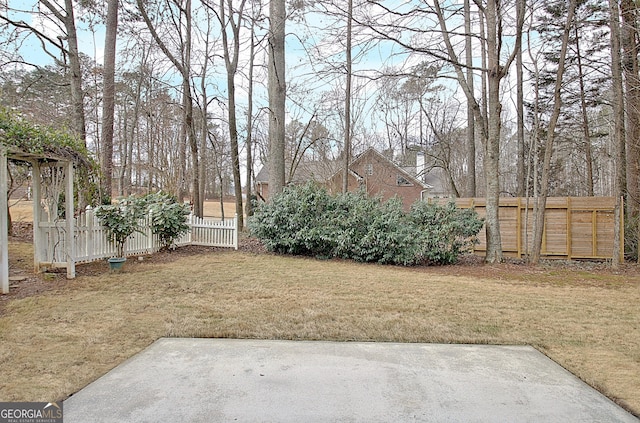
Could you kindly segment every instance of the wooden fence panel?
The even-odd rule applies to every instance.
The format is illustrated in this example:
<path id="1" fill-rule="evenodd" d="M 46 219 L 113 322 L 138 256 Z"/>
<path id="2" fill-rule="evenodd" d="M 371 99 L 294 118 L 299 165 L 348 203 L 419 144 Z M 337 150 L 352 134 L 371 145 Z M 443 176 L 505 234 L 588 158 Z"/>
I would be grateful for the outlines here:
<path id="1" fill-rule="evenodd" d="M 547 198 L 541 255 L 544 257 L 570 259 L 576 258 L 587 259 L 612 259 L 613 250 L 615 207 L 616 199 L 612 197 L 551 197 Z M 500 198 L 499 209 L 500 230 L 504 255 L 519 258 L 530 252 L 533 240 L 534 198 Z M 454 201 L 459 208 L 474 208 L 480 217 L 486 217 L 486 202 L 484 198 L 461 198 Z M 478 243 L 475 247 L 474 252 L 481 253 L 486 252 L 486 236 L 484 228 L 478 235 Z M 443 204 L 450 199 L 431 199 Z M 624 243 L 624 233 L 621 227 L 621 238 Z"/>

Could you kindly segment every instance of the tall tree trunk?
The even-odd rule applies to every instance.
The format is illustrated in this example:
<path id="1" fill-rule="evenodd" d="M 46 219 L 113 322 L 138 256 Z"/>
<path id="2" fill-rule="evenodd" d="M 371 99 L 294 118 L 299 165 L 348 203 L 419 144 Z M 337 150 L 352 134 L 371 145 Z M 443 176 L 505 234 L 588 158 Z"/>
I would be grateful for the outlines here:
<path id="1" fill-rule="evenodd" d="M 522 48 L 520 48 L 516 53 L 516 86 L 517 130 L 517 197 L 524 197 L 525 195 L 527 180 L 525 176 L 525 132 L 524 109 L 524 86 Z"/>
<path id="2" fill-rule="evenodd" d="M 112 195 L 113 159 L 114 119 L 115 103 L 115 77 L 116 45 L 118 21 L 118 0 L 108 0 L 106 23 L 104 58 L 103 87 L 102 140 L 102 160 L 101 160 L 103 179 L 102 180 L 102 195 L 105 200 L 109 201 Z"/>
<path id="3" fill-rule="evenodd" d="M 501 238 L 499 224 L 499 196 L 500 192 L 499 179 L 499 168 L 501 125 L 500 81 L 504 75 L 500 63 L 499 32 L 498 23 L 500 11 L 497 0 L 489 0 L 486 7 L 487 47 L 488 107 L 488 130 L 484 154 L 486 193 L 486 236 L 487 242 L 486 261 L 490 263 L 501 262 L 502 258 Z"/>
<path id="4" fill-rule="evenodd" d="M 207 92 L 207 83 L 209 59 L 211 50 L 210 48 L 211 44 L 210 40 L 211 28 L 211 18 L 207 14 L 207 31 L 205 35 L 204 46 L 204 52 L 205 58 L 202 67 L 202 73 L 200 83 L 200 90 L 202 94 L 201 116 L 200 139 L 200 150 L 201 156 L 198 170 L 200 183 L 200 197 L 204 203 L 206 196 L 207 172 L 206 173 L 207 153 L 207 142 L 209 135 L 209 121 L 208 110 L 209 100 Z"/>
<path id="5" fill-rule="evenodd" d="M 269 69 L 268 85 L 269 107 L 269 197 L 277 195 L 282 192 L 285 184 L 285 102 L 286 93 L 285 70 L 285 51 L 284 47 L 285 35 L 285 23 L 286 15 L 285 0 L 271 0 L 270 5 L 269 57 Z"/>
<path id="6" fill-rule="evenodd" d="M 78 45 L 77 34 L 72 0 L 65 0 L 65 7 L 67 15 L 64 21 L 65 27 L 67 34 L 68 51 L 70 75 L 70 82 L 74 119 L 74 131 L 79 138 L 86 144 L 86 130 L 84 106 L 84 97 L 82 85 L 82 75 Z"/>
<path id="7" fill-rule="evenodd" d="M 627 218 L 635 226 L 631 229 L 634 233 L 636 239 L 640 241 L 640 81 L 638 55 L 639 46 L 638 35 L 638 7 L 634 0 L 621 0 L 620 5 L 620 11 L 623 23 L 621 30 L 621 42 L 623 55 L 622 62 L 625 86 L 626 134 L 626 194 Z M 640 262 L 640 254 L 638 254 L 638 262 Z"/>
<path id="8" fill-rule="evenodd" d="M 466 136 L 467 152 L 467 180 L 466 197 L 476 197 L 476 155 L 475 132 L 475 121 L 472 102 L 467 99 L 467 132 Z M 465 37 L 465 64 L 467 68 L 467 83 L 471 92 L 475 94 L 474 87 L 473 54 L 472 45 L 471 19 L 470 0 L 464 0 Z"/>
<path id="9" fill-rule="evenodd" d="M 562 37 L 562 42 L 561 49 L 557 71 L 554 92 L 554 103 L 552 115 L 547 130 L 547 135 L 545 145 L 545 152 L 541 180 L 540 195 L 536 200 L 537 206 L 534 229 L 534 236 L 531 260 L 532 264 L 537 264 L 540 258 L 544 228 L 546 203 L 550 177 L 550 167 L 553 149 L 555 134 L 555 130 L 560 114 L 562 102 L 561 95 L 562 82 L 565 68 L 566 53 L 568 48 L 570 30 L 573 23 L 574 15 L 576 7 L 576 0 L 570 0 L 568 7 L 566 22 Z"/>
<path id="10" fill-rule="evenodd" d="M 245 212 L 248 217 L 253 215 L 253 204 L 252 200 L 253 194 L 252 186 L 253 182 L 253 136 L 253 86 L 254 64 L 255 38 L 255 20 L 253 17 L 251 21 L 250 36 L 251 41 L 249 54 L 248 87 L 248 95 L 247 122 L 246 149 L 247 153 L 246 160 L 246 197 Z"/>
<path id="11" fill-rule="evenodd" d="M 582 123 L 582 129 L 584 138 L 583 143 L 585 152 L 586 172 L 586 178 L 587 196 L 594 196 L 593 166 L 593 162 L 591 144 L 591 139 L 586 98 L 584 78 L 580 48 L 580 39 L 577 25 L 575 31 L 576 53 L 580 94 L 580 98 Z"/>
<path id="12" fill-rule="evenodd" d="M 240 38 L 240 27 L 242 22 L 245 0 L 242 0 L 238 10 L 238 22 L 234 22 L 232 3 L 230 0 L 220 0 L 220 17 L 222 28 L 222 36 L 225 62 L 227 74 L 228 110 L 228 115 L 229 131 L 231 143 L 231 153 L 233 174 L 235 201 L 235 211 L 237 215 L 239 229 L 244 228 L 243 211 L 242 188 L 240 168 L 237 123 L 235 89 L 235 76 L 237 69 L 239 56 Z M 233 37 L 233 51 L 229 50 L 229 43 L 228 36 L 226 31 L 227 25 L 231 26 Z M 228 6 L 229 12 L 228 22 L 225 16 L 225 6 Z"/>
<path id="13" fill-rule="evenodd" d="M 353 0 L 348 0 L 347 11 L 346 56 L 346 78 L 345 101 L 345 122 L 344 145 L 344 161 L 343 168 L 342 191 L 345 194 L 348 190 L 348 182 L 349 168 L 351 160 L 351 94 L 352 72 L 352 54 L 351 50 L 352 46 L 352 24 Z"/>
<path id="14" fill-rule="evenodd" d="M 618 268 L 620 263 L 620 256 L 624 249 L 623 241 L 620 236 L 621 227 L 624 223 L 620 216 L 623 209 L 622 200 L 626 188 L 625 163 L 625 142 L 624 113 L 624 100 L 622 76 L 620 28 L 620 14 L 618 6 L 618 0 L 609 0 L 610 19 L 611 58 L 613 95 L 612 95 L 614 119 L 614 133 L 616 156 L 617 162 L 614 194 L 616 197 L 616 217 L 614 223 L 614 242 L 612 268 Z"/>
<path id="15" fill-rule="evenodd" d="M 185 37 L 183 45 L 183 68 L 182 79 L 183 77 L 184 119 L 185 125 L 187 129 L 187 137 L 191 155 L 192 167 L 192 191 L 193 213 L 199 217 L 203 217 L 204 202 L 200 195 L 199 166 L 199 145 L 193 122 L 193 100 L 190 81 L 191 73 L 192 28 L 192 4 L 191 0 L 186 0 L 184 8 L 185 18 Z"/>

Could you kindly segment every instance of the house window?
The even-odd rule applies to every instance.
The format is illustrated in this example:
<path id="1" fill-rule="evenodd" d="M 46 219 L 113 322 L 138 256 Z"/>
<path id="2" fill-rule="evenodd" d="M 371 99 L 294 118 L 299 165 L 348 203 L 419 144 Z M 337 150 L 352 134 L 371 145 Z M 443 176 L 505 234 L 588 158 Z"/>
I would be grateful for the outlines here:
<path id="1" fill-rule="evenodd" d="M 369 176 L 373 175 L 373 166 L 371 163 L 367 163 L 366 165 L 365 163 L 365 173 L 368 177 Z"/>
<path id="2" fill-rule="evenodd" d="M 400 186 L 413 186 L 413 184 L 407 180 L 404 176 L 398 174 L 397 177 L 397 185 Z"/>

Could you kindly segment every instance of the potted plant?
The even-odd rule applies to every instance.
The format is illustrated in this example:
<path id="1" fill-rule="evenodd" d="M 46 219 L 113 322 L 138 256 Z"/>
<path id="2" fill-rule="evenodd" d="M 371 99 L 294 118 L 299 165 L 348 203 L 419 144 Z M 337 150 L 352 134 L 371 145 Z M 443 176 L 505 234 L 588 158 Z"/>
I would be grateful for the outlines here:
<path id="1" fill-rule="evenodd" d="M 124 245 L 127 240 L 135 231 L 139 231 L 140 220 L 144 215 L 144 209 L 140 201 L 135 196 L 130 196 L 120 200 L 115 204 L 102 205 L 97 207 L 95 212 L 100 222 L 106 229 L 109 239 L 116 247 L 116 256 L 108 260 L 112 269 L 117 270 L 121 268 L 126 259 L 124 252 Z"/>

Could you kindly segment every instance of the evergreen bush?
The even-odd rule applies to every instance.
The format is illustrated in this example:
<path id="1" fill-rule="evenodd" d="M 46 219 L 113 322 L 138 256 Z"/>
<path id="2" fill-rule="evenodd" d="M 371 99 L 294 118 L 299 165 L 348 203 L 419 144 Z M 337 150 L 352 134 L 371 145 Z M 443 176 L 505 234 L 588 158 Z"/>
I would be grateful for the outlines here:
<path id="1" fill-rule="evenodd" d="M 117 257 L 124 257 L 124 245 L 128 238 L 135 232 L 140 230 L 140 220 L 144 217 L 145 211 L 144 207 L 139 198 L 132 196 L 120 199 L 116 204 L 100 205 L 95 209 L 95 213 L 101 223 L 106 229 L 109 240 L 113 243 L 116 248 Z"/>
<path id="2" fill-rule="evenodd" d="M 387 264 L 413 265 L 425 262 L 431 264 L 447 264 L 455 262 L 461 254 L 471 246 L 483 223 L 474 210 L 460 210 L 452 203 L 441 205 L 417 202 L 408 214 L 403 211 L 402 203 L 397 197 L 383 203 L 378 197 L 370 197 L 364 192 L 347 193 L 333 196 L 317 184 L 310 183 L 305 185 L 288 187 L 268 203 L 261 204 L 249 220 L 249 228 L 252 234 L 261 240 L 267 249 L 276 253 L 314 256 L 325 258 L 339 258 Z"/>
<path id="3" fill-rule="evenodd" d="M 450 264 L 456 262 L 461 253 L 471 251 L 476 240 L 476 236 L 482 228 L 484 221 L 478 217 L 477 213 L 471 209 L 460 209 L 456 207 L 455 202 L 451 201 L 444 205 L 419 201 L 414 204 L 409 214 L 410 220 L 420 235 L 420 243 L 423 250 L 423 259 L 430 263 L 437 264 Z"/>
<path id="4" fill-rule="evenodd" d="M 152 233 L 158 235 L 162 244 L 162 249 L 168 249 L 176 240 L 190 229 L 187 223 L 187 217 L 190 213 L 189 205 L 177 202 L 176 198 L 168 194 L 162 192 L 147 194 L 143 199 L 146 203 L 151 225 Z"/>

